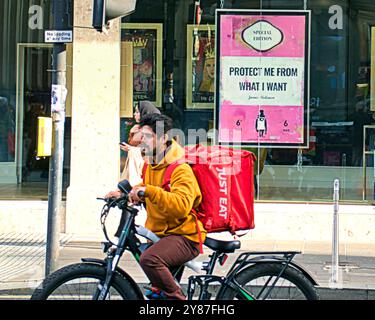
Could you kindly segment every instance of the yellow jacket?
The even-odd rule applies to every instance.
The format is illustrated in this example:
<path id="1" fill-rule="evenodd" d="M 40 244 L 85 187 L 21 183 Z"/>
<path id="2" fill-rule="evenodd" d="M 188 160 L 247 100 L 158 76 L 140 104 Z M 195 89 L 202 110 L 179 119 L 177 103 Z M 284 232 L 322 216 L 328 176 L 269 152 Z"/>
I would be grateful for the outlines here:
<path id="1" fill-rule="evenodd" d="M 145 194 L 147 214 L 146 227 L 160 237 L 171 235 L 182 235 L 195 242 L 199 243 L 199 237 L 196 222 L 197 220 L 200 229 L 202 242 L 205 240 L 206 232 L 201 222 L 195 216 L 192 212 L 192 208 L 197 208 L 202 199 L 202 195 L 198 183 L 190 165 L 183 163 L 176 167 L 173 171 L 170 182 L 170 192 L 166 191 L 161 187 L 163 182 L 164 174 L 168 165 L 180 159 L 184 156 L 184 150 L 174 140 L 169 150 L 162 161 L 156 165 L 148 165 L 145 175 L 144 182 L 146 186 Z"/>

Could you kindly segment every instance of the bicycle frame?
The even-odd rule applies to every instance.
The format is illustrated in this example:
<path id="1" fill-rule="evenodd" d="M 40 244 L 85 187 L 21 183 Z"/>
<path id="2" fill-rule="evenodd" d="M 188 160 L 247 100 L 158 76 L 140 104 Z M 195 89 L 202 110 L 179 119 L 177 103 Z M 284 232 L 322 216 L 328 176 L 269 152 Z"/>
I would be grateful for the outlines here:
<path id="1" fill-rule="evenodd" d="M 104 300 L 107 296 L 112 278 L 115 272 L 119 272 L 124 275 L 128 280 L 132 278 L 118 266 L 119 261 L 125 250 L 128 245 L 129 250 L 133 255 L 138 263 L 139 263 L 141 252 L 136 244 L 138 239 L 133 235 L 130 240 L 130 234 L 134 225 L 134 220 L 138 210 L 135 208 L 126 205 L 122 207 L 119 206 L 122 211 L 122 215 L 127 215 L 126 219 L 119 238 L 116 250 L 113 255 L 113 252 L 109 250 L 109 244 L 104 246 L 104 251 L 107 252 L 107 258 L 102 262 L 99 263 L 107 267 L 106 278 L 104 282 L 101 287 L 97 291 L 93 298 L 96 300 Z M 94 262 L 98 263 L 98 260 L 94 259 L 86 259 L 82 262 Z M 132 283 L 134 287 L 139 289 L 138 285 L 132 279 Z"/>
<path id="2" fill-rule="evenodd" d="M 260 296 L 266 288 L 269 288 L 264 298 L 267 298 L 275 286 L 280 277 L 284 272 L 285 270 L 290 264 L 295 255 L 301 253 L 297 251 L 291 251 L 289 252 L 247 252 L 240 255 L 232 266 L 227 275 L 228 285 L 234 289 L 247 300 L 252 300 L 256 298 L 253 295 L 240 285 L 239 285 L 235 279 L 235 276 L 249 265 L 260 263 L 278 263 L 284 266 L 274 280 L 271 286 L 267 287 L 271 280 L 271 277 L 267 280 L 259 294 Z M 252 259 L 248 259 L 249 257 L 260 254 L 265 256 L 258 256 Z M 276 254 L 282 254 L 284 257 L 273 256 Z M 219 290 L 218 297 L 224 288 L 223 286 L 221 292 Z"/>
<path id="3" fill-rule="evenodd" d="M 280 277 L 288 266 L 292 264 L 291 262 L 295 255 L 301 252 L 297 251 L 292 251 L 288 252 L 249 252 L 243 253 L 238 257 L 225 277 L 216 276 L 212 275 L 213 267 L 215 264 L 218 257 L 215 251 L 210 262 L 211 267 L 207 275 L 193 276 L 189 278 L 188 293 L 188 300 L 192 299 L 195 289 L 195 284 L 199 284 L 201 291 L 199 299 L 206 297 L 211 295 L 207 291 L 209 284 L 214 282 L 218 282 L 222 285 L 217 295 L 219 298 L 221 294 L 228 286 L 235 290 L 238 295 L 247 300 L 255 300 L 256 298 L 248 291 L 235 281 L 235 276 L 249 265 L 260 263 L 268 263 L 272 262 L 276 263 L 283 264 L 283 267 L 270 287 L 268 287 L 268 291 L 265 297 L 268 297 Z M 261 294 L 268 285 L 271 280 L 271 277 L 264 285 L 264 286 L 260 293 Z M 251 259 L 247 259 L 251 256 L 258 255 L 261 254 L 271 256 L 257 256 Z M 276 254 L 282 254 L 284 257 L 273 256 Z M 297 268 L 303 270 L 300 266 Z"/>

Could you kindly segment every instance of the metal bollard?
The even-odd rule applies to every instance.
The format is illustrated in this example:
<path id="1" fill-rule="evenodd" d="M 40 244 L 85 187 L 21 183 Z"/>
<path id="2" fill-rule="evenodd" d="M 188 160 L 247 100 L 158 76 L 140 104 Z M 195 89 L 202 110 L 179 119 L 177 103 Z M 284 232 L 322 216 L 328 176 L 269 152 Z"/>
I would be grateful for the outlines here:
<path id="1" fill-rule="evenodd" d="M 333 228 L 332 251 L 332 267 L 331 271 L 332 273 L 331 278 L 331 282 L 336 284 L 338 283 L 339 269 L 339 219 L 338 215 L 339 207 L 339 179 L 335 179 L 334 182 L 334 190 L 333 197 L 334 205 L 333 224 Z"/>

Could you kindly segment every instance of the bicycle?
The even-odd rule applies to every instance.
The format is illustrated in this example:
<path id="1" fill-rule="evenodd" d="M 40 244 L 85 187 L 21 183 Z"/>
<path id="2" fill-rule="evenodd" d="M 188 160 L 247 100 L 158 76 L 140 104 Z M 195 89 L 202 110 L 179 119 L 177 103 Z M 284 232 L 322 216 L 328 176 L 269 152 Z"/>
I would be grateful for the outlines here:
<path id="1" fill-rule="evenodd" d="M 146 299 L 141 289 L 125 270 L 121 269 L 118 265 L 121 257 L 126 250 L 130 251 L 138 263 L 142 253 L 151 243 L 142 243 L 138 237 L 143 237 L 152 242 L 157 242 L 159 238 L 149 230 L 141 226 L 136 225 L 134 221 L 138 211 L 136 207 L 128 204 L 128 193 L 131 188 L 128 182 L 124 180 L 119 183 L 118 187 L 123 193 L 119 199 L 107 199 L 97 198 L 105 201 L 101 214 L 101 224 L 107 242 L 102 242 L 103 252 L 107 254 L 105 260 L 85 258 L 79 263 L 66 266 L 46 277 L 41 284 L 33 293 L 31 300 L 62 299 L 86 299 L 99 300 L 112 299 L 141 300 Z M 185 265 L 197 272 L 206 271 L 201 275 L 193 275 L 188 278 L 187 293 L 187 300 L 193 300 L 195 296 L 200 300 L 209 300 L 213 297 L 209 290 L 215 283 L 220 285 L 215 300 L 229 300 L 238 299 L 245 300 L 268 299 L 304 299 L 315 300 L 319 299 L 316 288 L 317 284 L 310 274 L 292 260 L 300 251 L 290 251 L 244 252 L 236 259 L 226 276 L 219 276 L 212 274 L 217 263 L 224 265 L 229 253 L 233 253 L 240 248 L 240 240 L 226 241 L 218 240 L 207 237 L 204 245 L 212 250 L 209 261 L 199 262 L 193 260 L 171 270 L 177 282 L 180 282 Z M 120 227 L 122 223 L 121 234 L 116 245 L 108 237 L 105 225 L 105 221 L 109 213 L 110 209 L 115 207 L 122 209 Z M 196 295 L 196 288 L 200 288 Z"/>

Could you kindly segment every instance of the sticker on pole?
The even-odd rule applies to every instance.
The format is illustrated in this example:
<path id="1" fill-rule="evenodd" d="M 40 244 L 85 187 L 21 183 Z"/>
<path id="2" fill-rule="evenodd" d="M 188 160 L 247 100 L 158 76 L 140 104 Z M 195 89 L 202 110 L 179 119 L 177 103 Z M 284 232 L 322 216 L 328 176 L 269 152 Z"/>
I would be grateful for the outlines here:
<path id="1" fill-rule="evenodd" d="M 59 112 L 64 111 L 65 107 L 65 103 L 67 94 L 67 90 L 64 86 L 60 85 L 52 85 L 51 94 L 51 111 L 54 112 Z"/>
<path id="2" fill-rule="evenodd" d="M 72 30 L 45 30 L 45 43 L 71 43 L 73 40 L 73 34 Z"/>

